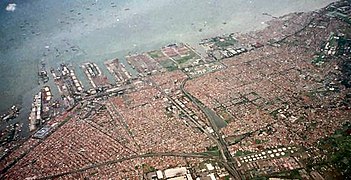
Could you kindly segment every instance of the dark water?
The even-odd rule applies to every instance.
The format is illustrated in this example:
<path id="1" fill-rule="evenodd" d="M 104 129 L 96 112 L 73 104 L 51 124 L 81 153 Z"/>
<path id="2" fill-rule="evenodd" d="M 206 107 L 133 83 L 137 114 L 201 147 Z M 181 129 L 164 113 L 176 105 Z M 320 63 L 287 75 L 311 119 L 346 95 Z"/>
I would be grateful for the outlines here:
<path id="1" fill-rule="evenodd" d="M 297 11 L 308 11 L 317 9 L 327 5 L 334 0 L 202 0 L 100 0 L 1 0 L 0 5 L 0 111 L 1 113 L 15 103 L 21 104 L 25 107 L 20 120 L 26 119 L 29 113 L 29 108 L 33 95 L 38 89 L 37 76 L 38 64 L 41 60 L 46 63 L 48 67 L 55 66 L 63 62 L 67 62 L 78 68 L 81 63 L 89 60 L 101 64 L 104 60 L 116 57 L 123 58 L 128 52 L 141 52 L 158 48 L 169 43 L 178 42 L 186 42 L 196 47 L 200 39 L 219 34 L 235 32 L 247 32 L 265 27 L 263 22 L 270 19 L 266 16 L 262 16 L 263 12 L 278 16 Z M 10 13 L 4 9 L 10 3 L 16 3 L 16 10 Z M 72 47 L 79 50 L 73 52 Z M 87 81 L 81 77 L 82 82 Z"/>

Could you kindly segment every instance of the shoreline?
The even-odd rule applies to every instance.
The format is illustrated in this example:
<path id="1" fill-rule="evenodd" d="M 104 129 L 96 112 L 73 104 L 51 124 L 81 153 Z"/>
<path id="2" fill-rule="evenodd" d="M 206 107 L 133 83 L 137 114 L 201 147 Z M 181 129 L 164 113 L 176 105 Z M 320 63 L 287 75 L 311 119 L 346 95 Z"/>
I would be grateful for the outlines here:
<path id="1" fill-rule="evenodd" d="M 117 91 L 115 86 L 108 87 L 105 93 L 101 86 L 101 94 L 99 92 L 96 92 L 99 88 L 95 89 L 93 94 L 91 89 L 87 90 L 87 95 L 78 93 L 77 87 L 67 91 L 65 95 L 66 97 L 72 96 L 74 100 L 76 97 L 82 95 L 82 100 L 79 99 L 74 103 L 84 106 L 83 104 L 87 102 L 87 108 L 82 111 L 85 111 L 82 116 L 80 112 L 76 114 L 71 111 L 63 111 L 63 113 L 67 115 L 66 112 L 72 113 L 72 116 L 78 116 L 74 118 L 77 118 L 71 125 L 71 131 L 74 132 L 75 124 L 74 123 L 78 123 L 75 125 L 84 126 L 85 117 L 95 117 L 95 105 L 99 107 L 97 111 L 101 110 L 105 102 L 109 108 L 106 108 L 109 113 L 110 111 L 116 113 L 111 116 L 121 116 L 113 103 L 122 103 L 123 106 L 119 106 L 117 108 L 121 108 L 122 110 L 118 110 L 123 113 L 125 118 L 128 118 L 129 110 L 133 110 L 134 108 L 143 108 L 145 106 L 146 109 L 155 106 L 157 111 L 156 104 L 149 105 L 150 102 L 143 102 L 150 99 L 151 102 L 157 102 L 160 97 L 164 96 L 165 99 L 167 100 L 168 97 L 180 109 L 184 108 L 187 103 L 192 104 L 190 102 L 199 102 L 205 106 L 213 109 L 217 108 L 218 104 L 221 106 L 227 108 L 227 105 L 223 105 L 223 104 L 229 103 L 228 107 L 236 107 L 233 105 L 233 100 L 236 104 L 252 103 L 253 105 L 242 105 L 244 108 L 256 107 L 257 104 L 252 102 L 262 99 L 266 99 L 273 98 L 270 96 L 279 94 L 279 103 L 282 103 L 277 105 L 283 105 L 291 100 L 294 101 L 299 98 L 294 96 L 297 94 L 291 94 L 289 90 L 298 87 L 297 92 L 303 93 L 306 90 L 304 86 L 292 86 L 292 84 L 287 84 L 285 88 L 285 83 L 294 83 L 289 81 L 294 81 L 295 79 L 285 81 L 282 73 L 292 70 L 292 76 L 297 74 L 300 77 L 305 74 L 298 74 L 305 71 L 313 76 L 314 70 L 318 69 L 317 66 L 312 68 L 314 61 L 311 62 L 307 59 L 316 53 L 313 48 L 318 47 L 318 44 L 325 36 L 316 39 L 317 40 L 312 47 L 309 47 L 309 51 L 304 54 L 302 53 L 303 58 L 307 58 L 302 61 L 298 58 L 294 59 L 291 56 L 288 56 L 289 43 L 293 43 L 293 37 L 297 36 L 298 33 L 307 32 L 313 33 L 319 31 L 325 32 L 317 28 L 315 29 L 314 24 L 311 24 L 315 20 L 313 16 L 322 17 L 329 23 L 330 20 L 325 16 L 327 7 L 330 7 L 330 5 L 317 11 L 301 13 L 292 13 L 280 17 L 278 20 L 272 20 L 270 26 L 266 27 L 267 28 L 249 33 L 238 35 L 238 38 L 234 40 L 226 37 L 221 36 L 212 38 L 216 40 L 212 45 L 212 42 L 208 42 L 204 43 L 204 46 L 208 46 L 206 53 L 208 54 L 217 50 L 222 53 L 221 58 L 224 58 L 217 61 L 217 59 L 211 62 L 210 59 L 206 59 L 203 64 L 198 64 L 198 57 L 195 55 L 192 49 L 181 44 L 172 44 L 151 52 L 157 52 L 151 55 L 149 51 L 148 52 L 139 53 L 136 55 L 127 56 L 127 58 L 132 58 L 131 64 L 137 66 L 140 76 L 136 81 L 132 81 L 130 92 L 127 91 L 126 94 L 136 94 L 136 97 L 131 97 L 131 99 L 136 98 L 135 102 L 128 100 L 126 104 L 123 104 L 123 101 L 119 96 L 125 93 L 123 89 L 121 94 L 120 94 L 120 90 Z M 212 87 L 208 87 L 207 91 L 215 92 L 217 88 L 225 92 L 227 91 L 226 87 L 213 77 L 217 76 L 225 76 L 223 74 L 229 70 L 225 70 L 226 68 L 232 68 L 230 70 L 237 70 L 240 71 L 241 69 L 235 69 L 235 66 L 242 67 L 246 72 L 251 72 L 243 75 L 242 79 L 233 78 L 234 85 L 243 84 L 243 86 L 249 85 L 247 89 L 243 88 L 232 86 L 233 87 L 244 92 L 240 93 L 240 97 L 218 97 L 218 99 L 215 98 L 216 102 L 210 99 L 211 96 L 201 93 L 201 82 L 203 79 L 214 81 L 210 83 L 218 84 L 214 89 L 211 90 Z M 180 73 L 183 79 L 185 75 L 186 78 L 190 77 L 193 84 L 184 88 L 193 95 L 195 94 L 195 100 L 189 101 L 177 92 L 176 84 L 178 83 L 178 78 L 172 82 L 173 79 L 170 78 L 171 88 L 167 88 L 161 86 L 168 83 L 157 82 L 158 81 L 157 77 L 161 78 L 164 75 Z M 262 112 L 264 115 L 263 122 L 255 122 L 251 125 L 268 127 L 269 123 L 276 123 L 277 125 L 282 126 L 277 120 L 287 119 L 286 122 L 289 126 L 283 126 L 286 127 L 290 127 L 291 121 L 295 121 L 299 118 L 292 116 L 293 120 L 287 119 L 287 116 L 283 114 L 288 110 L 280 109 L 281 111 L 268 108 L 268 114 Z M 257 76 L 258 74 L 253 74 L 258 71 L 277 81 L 274 83 L 271 82 L 271 79 L 266 83 L 271 86 L 266 86 L 272 89 L 266 89 L 268 92 L 262 91 L 260 96 L 252 90 L 255 90 L 257 84 L 262 85 L 257 87 L 266 87 L 265 84 L 261 84 L 263 81 L 259 80 L 261 77 L 258 77 L 251 79 L 251 74 L 253 77 Z M 178 69 L 174 71 L 162 71 L 166 67 L 159 64 L 160 62 L 171 59 L 178 66 Z M 62 75 L 63 80 L 56 81 L 59 87 L 60 84 L 62 87 L 73 82 L 70 79 L 76 79 L 71 77 L 76 75 L 63 75 L 63 71 L 71 72 L 72 74 L 73 70 L 70 71 L 63 68 Z M 205 65 L 207 67 L 199 70 L 193 70 L 197 72 L 204 72 L 204 75 L 201 75 L 199 77 L 191 77 L 189 76 L 187 68 L 199 67 L 200 65 Z M 101 71 L 96 69 L 99 67 L 91 65 L 90 68 L 89 77 L 98 78 L 93 80 L 100 83 L 99 75 L 101 75 Z M 218 62 L 226 67 L 218 71 L 205 69 L 209 67 L 209 63 Z M 219 134 L 223 133 L 229 137 L 230 135 L 241 135 L 237 132 L 229 128 L 233 128 L 231 126 L 224 128 L 223 132 L 215 132 Z M 309 140 L 304 141 L 297 137 L 296 145 L 309 148 L 311 145 Z M 203 131 L 211 133 L 211 128 L 205 122 L 199 123 L 199 125 Z M 273 142 L 265 146 L 269 148 L 277 147 L 282 141 Z M 326 134 L 330 134 L 332 130 L 341 124 L 331 124 L 332 127 L 326 130 Z M 298 69 L 293 69 L 297 67 L 288 67 L 293 65 L 296 65 L 294 60 L 301 61 L 301 65 L 299 65 Z M 226 149 L 226 151 L 236 152 L 238 150 L 235 144 L 233 147 Z M 294 105 L 297 109 L 295 110 L 304 112 L 298 103 L 294 102 Z M 129 119 L 129 121 L 133 122 L 129 125 L 138 127 L 138 121 L 134 122 L 134 119 Z M 294 47 L 293 52 L 300 52 L 304 47 Z M 289 94 L 287 98 L 284 91 L 277 91 L 277 87 L 287 90 L 286 93 Z M 253 80 L 259 79 L 253 85 L 251 88 L 250 83 L 247 84 L 245 81 L 252 82 Z M 114 98 L 118 100 L 114 101 L 109 101 L 109 96 L 112 91 L 115 95 L 110 95 L 113 100 Z M 255 148 L 260 149 L 254 145 L 246 148 L 250 151 Z M 305 83 L 311 83 L 311 87 L 317 86 L 318 88 L 321 84 L 314 84 L 309 81 Z M 261 62 L 261 61 L 265 56 L 268 59 L 273 61 Z M 246 126 L 238 125 L 244 133 Z M 235 125 L 236 122 L 232 122 L 228 120 L 231 125 L 236 129 Z M 279 58 L 279 55 L 287 55 L 288 59 L 284 59 L 284 57 Z M 267 70 L 263 68 L 258 70 L 254 68 L 260 68 L 254 66 L 267 67 Z M 311 135 L 314 139 L 317 138 L 320 132 L 318 134 L 313 134 Z M 332 93 L 334 90 L 339 88 L 329 87 L 329 89 Z M 277 62 L 274 62 L 275 51 L 277 53 Z M 60 117 L 62 121 L 62 116 L 57 116 L 53 120 L 58 120 Z M 253 134 L 259 131 L 256 129 L 248 134 Z M 301 39 L 297 39 L 301 41 L 307 34 L 301 35 Z M 197 121 L 196 118 L 191 117 L 194 122 L 200 122 L 200 120 Z M 261 58 L 254 59 L 255 55 L 262 56 Z M 322 112 L 322 106 L 315 108 Z M 120 123 L 124 123 L 129 122 L 124 120 L 123 117 Z M 290 137 L 283 139 L 286 144 Z M 102 105 L 94 101 L 92 99 L 102 102 Z M 345 23 L 339 19 L 337 23 Z M 274 105 L 278 98 L 274 97 Z M 273 105 L 268 103 L 263 103 L 267 106 Z M 337 35 L 338 39 L 344 35 Z M 241 112 L 241 111 L 235 111 L 235 108 L 232 110 L 233 112 Z M 252 49 L 245 49 L 247 47 L 251 46 Z M 183 111 L 187 114 L 192 111 Z M 64 130 L 60 130 L 60 133 L 65 133 Z M 225 95 L 232 96 L 232 94 L 222 94 Z M 311 107 L 314 107 L 316 105 L 312 103 Z M 307 78 L 304 76 L 303 83 Z M 153 120 L 149 118 L 148 121 L 152 122 Z M 286 21 L 281 20 L 288 17 Z M 330 58 L 337 58 L 337 57 L 330 56 Z M 278 70 L 279 73 L 275 73 L 275 70 Z M 248 123 L 252 123 L 250 120 L 247 120 Z M 329 122 L 322 122 L 322 125 Z M 339 112 L 339 109 L 335 109 L 335 111 Z M 56 123 L 55 125 L 52 125 L 55 130 Z M 279 128 L 278 132 L 284 128 Z M 265 55 L 259 54 L 265 52 Z M 273 73 L 264 71 L 273 71 Z M 106 85 L 104 81 L 101 84 Z M 196 83 L 199 83 L 199 86 L 196 86 Z M 172 91 L 172 85 L 175 90 Z M 260 38 L 258 43 L 257 37 Z M 258 44 L 264 45 L 259 47 Z M 128 107 L 131 102 L 132 106 Z M 135 115 L 129 114 L 130 117 Z M 233 48 L 237 46 L 241 46 L 237 48 Z M 155 95 L 158 90 L 160 92 Z M 143 97 L 146 96 L 147 98 L 146 100 Z M 91 119 L 90 119 L 87 122 L 90 123 Z M 272 122 L 268 122 L 268 120 L 272 120 Z M 56 131 L 50 133 L 55 134 Z M 307 31 L 306 28 L 311 28 Z M 333 54 L 327 51 L 328 54 Z M 220 92 L 218 96 L 222 95 Z M 228 55 L 230 51 L 231 55 Z M 272 55 L 273 59 L 270 59 Z M 201 57 L 200 60 L 204 60 Z M 61 65 L 63 67 L 67 65 Z M 68 67 L 74 69 L 74 67 Z M 233 75 L 239 75 L 234 73 Z M 127 100 L 130 97 L 126 97 Z M 289 106 L 285 108 L 289 109 Z M 256 138 L 260 136 L 258 134 Z M 255 142 L 261 142 L 261 141 L 255 141 Z M 330 37 L 335 37 L 330 35 Z M 280 62 L 282 66 L 279 65 Z M 119 67 L 119 69 L 124 69 Z M 84 76 L 79 78 L 84 78 Z M 148 87 L 153 87 L 148 89 Z M 279 139 L 280 137 L 275 137 Z M 285 25 L 286 22 L 288 25 Z M 278 54 L 279 51 L 281 54 Z M 308 69 L 309 66 L 311 69 Z M 189 89 L 190 86 L 192 89 Z M 138 92 L 139 89 L 141 92 Z M 339 121 L 342 121 L 342 118 Z M 305 48 L 308 49 L 307 46 Z M 268 84 L 268 83 L 272 83 L 272 84 Z"/>
<path id="2" fill-rule="evenodd" d="M 131 50 L 136 49 L 131 45 L 134 43 L 130 43 L 129 50 L 119 50 L 118 46 L 113 46 L 110 42 L 106 49 L 111 53 L 106 53 L 106 50 L 101 54 L 97 53 L 92 55 L 90 53 L 88 56 L 84 55 L 78 55 L 77 59 L 81 59 L 80 62 L 84 60 L 82 59 L 87 59 L 87 57 L 93 57 L 101 60 L 93 60 L 99 62 L 104 60 L 102 59 L 110 58 L 108 59 L 115 57 L 116 53 L 118 58 L 124 57 L 124 54 Z M 32 37 L 29 35 L 24 36 L 27 37 L 31 37 L 26 40 L 20 43 L 23 43 L 24 48 L 32 41 L 36 44 L 42 44 L 44 40 L 40 39 L 41 35 L 37 37 L 36 36 Z M 201 33 L 196 33 L 196 37 L 199 41 L 203 38 L 210 37 L 218 34 L 207 34 L 210 32 L 208 31 Z M 161 43 L 160 43 L 159 39 L 163 39 L 160 37 L 150 43 L 152 44 L 153 42 L 157 42 L 156 44 L 164 45 L 175 41 L 168 39 L 167 41 L 169 42 Z M 45 56 L 46 61 L 51 62 L 53 65 L 55 61 L 55 57 L 49 57 L 53 55 L 47 54 L 46 58 Z M 53 48 L 55 45 L 51 43 L 48 35 L 45 35 L 44 41 L 47 41 L 48 45 L 50 45 L 50 48 Z M 156 46 L 150 46 L 148 49 L 140 48 L 143 44 L 136 43 L 138 44 L 139 51 L 142 51 L 150 49 L 151 51 L 151 49 Z M 21 4 L 18 4 L 18 6 L 15 12 L 12 13 L 22 13 L 23 8 L 22 10 Z M 180 38 L 183 38 L 186 33 L 183 31 L 176 32 L 178 31 L 176 29 L 175 33 L 181 35 Z M 63 61 L 72 61 L 72 58 L 59 57 L 59 61 L 65 60 Z M 26 92 L 34 90 L 32 89 L 34 88 L 28 88 L 33 86 L 27 84 L 24 84 L 24 88 L 29 90 Z M 38 51 L 47 52 L 35 47 L 34 49 Z M 20 102 L 23 98 L 20 99 L 16 98 L 18 99 L 15 103 L 19 103 L 23 104 Z M 42 57 L 39 56 L 34 59 L 37 59 L 38 63 Z M 174 34 L 172 35 L 173 39 L 177 39 L 177 36 Z M 76 14 L 78 11 L 82 11 L 84 10 L 79 10 L 75 8 L 74 9 Z M 195 25 L 202 22 L 200 21 L 194 21 Z M 8 59 L 20 59 L 16 57 L 11 57 L 13 58 L 5 58 Z M 190 45 L 194 46 L 197 45 L 197 40 L 196 42 Z M 5 111 L 8 107 L 4 107 L 1 111 Z M 224 27 L 224 29 L 229 29 L 227 28 L 229 24 L 226 24 L 228 25 L 222 27 Z M 33 76 L 33 78 L 35 78 L 34 74 L 29 74 L 29 76 Z M 13 102 L 6 102 L 6 97 L 5 102 L 10 104 Z M 183 25 L 181 25 L 187 27 L 188 30 L 189 28 L 187 24 L 187 26 Z M 32 58 L 33 55 L 29 55 L 30 58 Z M 124 19 L 120 18 L 120 22 Z M 56 37 L 56 39 L 60 39 L 60 37 Z M 190 42 L 188 41 L 180 41 L 183 42 Z M 28 4 L 24 6 L 27 8 Z M 64 32 L 68 35 L 70 33 Z M 133 9 L 129 10 L 133 12 Z M 18 53 L 22 53 L 20 50 Z M 23 60 L 23 57 L 19 58 Z M 20 64 L 24 64 L 21 61 Z M 27 77 L 27 72 L 25 72 L 25 73 Z M 17 87 L 11 87 L 12 89 Z M 134 6 L 132 5 L 127 5 L 130 6 Z M 30 23 L 29 21 L 26 23 Z M 231 32 L 230 30 L 227 32 Z M 190 39 L 192 38 L 194 37 L 190 37 Z M 129 14 L 129 11 L 125 11 L 128 12 Z M 15 47 L 18 46 L 17 44 Z M 54 49 L 51 50 L 54 51 Z M 25 96 L 24 99 L 26 99 Z M 86 36 L 89 37 L 91 36 Z M 77 38 L 72 38 L 75 39 Z M 58 40 L 53 40 L 56 41 Z M 44 43 L 43 46 L 44 48 Z M 85 49 L 87 48 L 82 48 Z M 28 60 L 31 61 L 33 60 Z M 11 91 L 14 92 L 16 91 Z"/>

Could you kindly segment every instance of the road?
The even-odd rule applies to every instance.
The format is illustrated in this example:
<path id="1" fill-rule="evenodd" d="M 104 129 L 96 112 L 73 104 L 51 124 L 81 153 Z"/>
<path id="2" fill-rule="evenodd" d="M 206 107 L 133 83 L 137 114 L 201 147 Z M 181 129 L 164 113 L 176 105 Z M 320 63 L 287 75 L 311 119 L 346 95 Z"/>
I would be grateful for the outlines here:
<path id="1" fill-rule="evenodd" d="M 239 172 L 235 168 L 234 161 L 227 148 L 227 144 L 220 134 L 219 130 L 214 121 L 214 119 L 219 118 L 215 113 L 210 113 L 210 109 L 204 106 L 191 96 L 188 92 L 184 90 L 184 85 L 188 79 L 185 79 L 181 85 L 181 89 L 186 96 L 197 106 L 202 110 L 209 120 L 214 133 L 210 133 L 206 130 L 194 119 L 190 116 L 188 116 L 193 122 L 198 127 L 210 138 L 216 143 L 221 154 L 220 157 L 209 154 L 203 153 L 179 153 L 171 152 L 159 153 L 137 154 L 126 157 L 89 165 L 81 168 L 69 171 L 43 177 L 39 177 L 35 179 L 49 179 L 58 178 L 66 175 L 73 174 L 86 171 L 90 169 L 118 163 L 129 160 L 133 159 L 149 157 L 161 157 L 163 156 L 180 157 L 203 158 L 212 159 L 225 167 L 231 176 L 235 179 L 241 179 Z M 83 103 L 89 101 L 97 97 L 103 96 L 110 92 L 94 95 L 87 97 L 80 102 Z M 121 87 L 119 88 L 115 88 L 112 92 L 117 92 L 121 90 L 125 90 L 129 88 Z M 173 101 L 171 97 L 164 93 L 165 96 L 170 100 L 177 106 L 177 103 Z M 187 115 L 189 115 L 180 107 L 177 107 L 181 110 Z M 72 109 L 76 109 L 81 106 L 77 105 Z M 163 92 L 160 88 L 161 92 Z"/>
<path id="2" fill-rule="evenodd" d="M 228 149 L 226 141 L 223 139 L 216 124 L 215 123 L 215 119 L 217 118 L 221 118 L 216 114 L 209 111 L 213 111 L 207 107 L 203 105 L 189 93 L 184 89 L 184 87 L 189 78 L 187 78 L 182 82 L 181 87 L 182 92 L 197 106 L 201 109 L 208 119 L 210 123 L 211 127 L 214 131 L 212 136 L 214 136 L 215 141 L 221 153 L 221 158 L 223 159 L 223 163 L 222 164 L 227 170 L 234 178 L 235 179 L 241 179 L 240 173 L 237 171 L 235 167 L 236 167 L 235 162 Z"/>
<path id="3" fill-rule="evenodd" d="M 139 158 L 156 157 L 162 157 L 166 156 L 175 157 L 184 157 L 199 158 L 216 159 L 219 157 L 205 154 L 189 153 L 179 153 L 169 152 L 166 152 L 162 153 L 151 153 L 139 155 L 133 155 L 128 157 L 116 159 L 104 162 L 94 164 L 78 169 L 65 172 L 47 176 L 43 177 L 35 178 L 39 180 L 50 179 L 58 178 L 66 175 L 78 173 L 86 171 L 90 169 L 91 169 L 114 164 L 133 159 Z"/>

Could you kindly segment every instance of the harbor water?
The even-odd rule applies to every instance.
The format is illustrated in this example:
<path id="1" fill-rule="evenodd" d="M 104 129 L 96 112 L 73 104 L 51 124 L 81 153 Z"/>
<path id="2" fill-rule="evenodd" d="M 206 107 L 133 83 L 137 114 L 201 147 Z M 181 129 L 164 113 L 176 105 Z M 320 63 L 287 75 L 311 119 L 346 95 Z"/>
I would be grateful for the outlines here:
<path id="1" fill-rule="evenodd" d="M 79 66 L 84 62 L 91 61 L 97 63 L 103 71 L 107 73 L 102 64 L 106 60 L 118 57 L 124 62 L 123 57 L 128 54 L 156 49 L 171 43 L 185 42 L 197 48 L 201 39 L 225 33 L 238 32 L 247 32 L 264 28 L 266 23 L 272 17 L 261 15 L 267 13 L 277 17 L 288 13 L 295 12 L 316 10 L 329 4 L 334 0 L 199 0 L 94 0 L 1 0 L 0 5 L 0 112 L 4 112 L 14 104 L 20 104 L 22 108 L 20 116 L 12 122 L 20 121 L 25 122 L 24 128 L 26 128 L 32 97 L 40 88 L 37 75 L 39 63 L 44 62 L 48 68 L 55 67 L 62 63 L 68 63 L 75 68 L 80 79 L 85 85 L 89 86 Z M 5 8 L 10 4 L 16 4 L 12 10 Z M 7 122 L 1 122 L 1 128 L 6 126 Z M 22 132 L 28 132 L 27 128 Z"/>

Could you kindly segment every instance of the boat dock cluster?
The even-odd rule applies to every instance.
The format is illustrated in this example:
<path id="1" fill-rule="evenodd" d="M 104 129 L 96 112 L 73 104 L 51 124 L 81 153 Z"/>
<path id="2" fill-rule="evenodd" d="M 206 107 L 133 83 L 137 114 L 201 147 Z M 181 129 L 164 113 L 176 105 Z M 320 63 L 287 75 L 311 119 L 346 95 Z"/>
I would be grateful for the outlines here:
<path id="1" fill-rule="evenodd" d="M 6 127 L 6 128 L 1 131 L 0 136 L 0 159 L 3 159 L 7 154 L 9 152 L 14 148 L 15 148 L 17 144 L 12 142 L 20 141 L 20 134 L 23 124 L 24 123 L 15 123 L 7 126 Z"/>
<path id="2" fill-rule="evenodd" d="M 84 70 L 84 72 L 93 88 L 94 89 L 96 89 L 98 87 L 108 87 L 109 85 L 109 83 L 106 76 L 104 75 L 103 74 L 99 68 L 96 63 L 87 62 L 89 63 L 83 63 L 82 67 Z"/>
<path id="3" fill-rule="evenodd" d="M 41 116 L 42 102 L 41 97 L 42 99 L 41 92 L 38 92 L 34 97 L 32 105 L 32 109 L 29 118 L 29 130 L 31 131 L 33 131 L 37 128 L 35 127 L 41 123 Z"/>
<path id="4" fill-rule="evenodd" d="M 187 44 L 173 44 L 151 51 L 127 56 L 126 60 L 138 73 L 133 75 L 117 58 L 104 63 L 115 79 L 115 83 L 108 81 L 98 65 L 91 62 L 83 63 L 82 69 L 93 88 L 84 87 L 72 65 L 61 64 L 59 68 L 50 70 L 59 94 L 53 94 L 54 87 L 44 87 L 35 96 L 33 104 L 33 123 L 43 122 L 45 111 L 52 112 L 51 120 L 42 123 L 25 144 L 5 157 L 6 163 L 0 165 L 7 170 L 2 177 L 10 179 L 19 178 L 55 179 L 100 178 L 128 179 L 187 178 L 228 179 L 230 175 L 236 176 L 236 170 L 243 179 L 254 179 L 261 176 L 276 175 L 297 179 L 327 176 L 329 172 L 324 171 L 320 159 L 325 156 L 323 149 L 316 149 L 316 144 L 320 139 L 331 135 L 346 122 L 350 119 L 351 100 L 349 64 L 350 60 L 350 21 L 336 15 L 331 17 L 330 11 L 338 11 L 329 7 L 319 11 L 304 13 L 295 13 L 267 22 L 271 25 L 260 31 L 237 36 L 233 34 L 220 36 L 204 40 L 201 44 L 206 50 L 209 59 L 196 52 Z M 324 63 L 314 63 L 319 55 L 326 56 L 320 59 Z M 316 170 L 312 172 L 306 167 L 310 162 Z M 351 9 L 343 13 L 351 14 Z M 336 3 L 332 6 L 344 6 Z"/>
<path id="5" fill-rule="evenodd" d="M 115 59 L 111 60 L 105 61 L 105 64 L 109 72 L 113 75 L 116 80 L 116 84 L 118 85 L 122 85 L 129 82 L 132 78 L 132 74 L 126 70 L 125 65 L 122 63 L 117 59 Z"/>
<path id="6" fill-rule="evenodd" d="M 56 72 L 53 68 L 51 72 L 53 76 L 56 77 L 54 81 L 60 93 L 65 107 L 70 107 L 75 103 L 75 99 L 79 99 L 80 98 L 82 93 L 83 93 L 84 87 L 83 87 L 81 82 L 80 81 L 77 77 L 72 67 L 69 68 L 67 64 L 61 64 L 61 67 L 57 69 L 57 71 Z"/>
<path id="7" fill-rule="evenodd" d="M 77 103 L 91 96 L 100 95 L 106 93 L 111 94 L 115 87 L 124 86 L 131 83 L 139 78 L 157 74 L 162 74 L 179 69 L 186 73 L 191 78 L 222 69 L 224 65 L 218 62 L 206 63 L 197 52 L 187 44 L 179 43 L 181 44 L 172 44 L 161 48 L 161 49 L 139 54 L 130 55 L 126 57 L 127 62 L 139 73 L 137 77 L 133 76 L 126 68 L 124 64 L 117 59 L 108 60 L 104 63 L 108 71 L 112 74 L 115 79 L 115 83 L 110 82 L 100 69 L 96 63 L 90 62 L 83 63 L 81 67 L 92 87 L 91 89 L 84 89 L 82 83 L 78 78 L 75 72 L 74 67 L 67 64 L 61 64 L 59 68 L 51 68 L 50 72 L 53 80 L 57 87 L 59 92 L 59 97 L 54 98 L 49 86 L 44 86 L 41 91 L 37 93 L 34 97 L 32 105 L 32 110 L 29 119 L 30 132 L 35 130 L 51 117 L 61 113 L 66 109 L 70 109 Z"/>
<path id="8" fill-rule="evenodd" d="M 53 117 L 63 112 L 64 110 L 69 109 L 80 99 L 83 91 L 83 87 L 81 83 L 77 78 L 73 69 L 70 69 L 66 64 L 61 64 L 60 67 L 56 71 L 53 67 L 51 70 L 51 74 L 60 94 L 61 98 L 55 97 L 51 90 L 50 86 L 46 85 L 42 87 L 40 91 L 36 94 L 33 99 L 32 108 L 31 112 L 29 116 L 29 130 L 34 132 L 37 128 L 42 126 L 47 121 Z"/>
<path id="9" fill-rule="evenodd" d="M 16 118 L 19 114 L 20 108 L 18 106 L 14 105 L 8 110 L 8 111 L 0 116 L 1 121 L 10 121 L 12 119 Z"/>
<path id="10" fill-rule="evenodd" d="M 145 54 L 137 54 L 135 55 L 127 56 L 126 59 L 129 64 L 137 71 L 138 71 L 139 75 L 142 76 L 154 74 L 160 71 L 161 71 L 162 67 L 153 59 L 149 56 Z"/>
<path id="11" fill-rule="evenodd" d="M 53 113 L 53 105 L 52 98 L 53 96 L 51 90 L 49 86 L 44 86 L 34 97 L 32 104 L 32 107 L 31 112 L 29 116 L 29 130 L 32 131 L 36 130 L 37 127 L 40 126 L 45 123 L 45 121 L 49 120 Z"/>

